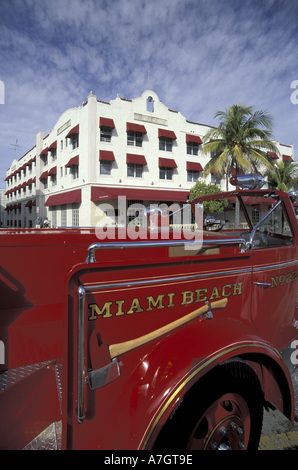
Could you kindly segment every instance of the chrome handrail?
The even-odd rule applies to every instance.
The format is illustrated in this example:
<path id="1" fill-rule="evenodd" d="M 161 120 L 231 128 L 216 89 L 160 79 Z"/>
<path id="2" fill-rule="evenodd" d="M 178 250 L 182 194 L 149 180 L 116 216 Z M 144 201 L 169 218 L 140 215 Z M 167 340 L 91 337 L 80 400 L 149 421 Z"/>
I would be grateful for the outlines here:
<path id="1" fill-rule="evenodd" d="M 242 250 L 245 251 L 246 242 L 244 238 L 224 238 L 220 239 L 203 239 L 195 240 L 171 240 L 149 241 L 118 242 L 99 242 L 91 244 L 88 248 L 87 254 L 86 263 L 96 263 L 95 255 L 95 251 L 102 249 L 117 249 L 138 248 L 161 247 L 180 246 L 194 244 L 194 250 L 195 248 L 195 244 L 199 244 L 200 246 L 207 245 L 227 245 L 238 244 L 242 246 Z"/>

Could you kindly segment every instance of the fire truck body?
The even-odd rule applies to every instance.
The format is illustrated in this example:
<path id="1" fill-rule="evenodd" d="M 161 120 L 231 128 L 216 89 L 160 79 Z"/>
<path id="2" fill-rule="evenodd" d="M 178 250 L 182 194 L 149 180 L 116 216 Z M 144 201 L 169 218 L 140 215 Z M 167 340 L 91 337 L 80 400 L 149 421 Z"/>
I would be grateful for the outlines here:
<path id="1" fill-rule="evenodd" d="M 297 336 L 298 307 L 297 284 L 298 225 L 291 199 L 282 192 L 236 190 L 216 197 L 228 199 L 230 211 L 234 210 L 241 229 L 218 223 L 205 225 L 202 239 L 177 236 L 172 231 L 166 240 L 160 232 L 156 239 L 140 232 L 138 241 L 129 240 L 124 229 L 117 231 L 116 239 L 97 242 L 96 229 L 32 230 L 3 230 L 1 234 L 1 290 L 0 339 L 5 348 L 0 378 L 0 449 L 47 448 L 70 449 L 176 449 L 247 448 L 258 445 L 263 405 L 276 407 L 294 422 L 294 397 L 290 374 L 295 365 L 290 359 Z M 252 224 L 252 214 L 257 206 L 264 217 Z M 193 207 L 202 202 L 201 198 L 193 201 Z"/>

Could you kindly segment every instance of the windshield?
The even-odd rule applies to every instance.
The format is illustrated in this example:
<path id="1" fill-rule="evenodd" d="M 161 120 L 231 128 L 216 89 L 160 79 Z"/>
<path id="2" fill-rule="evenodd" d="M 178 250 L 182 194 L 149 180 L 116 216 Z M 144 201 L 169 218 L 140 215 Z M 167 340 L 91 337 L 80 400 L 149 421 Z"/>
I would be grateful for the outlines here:
<path id="1" fill-rule="evenodd" d="M 234 235 L 245 239 L 250 245 L 253 248 L 267 247 L 288 245 L 293 243 L 293 233 L 282 201 L 266 192 L 252 192 L 249 194 L 240 192 L 221 194 L 218 200 L 222 202 L 225 199 L 224 209 L 220 212 L 216 213 L 211 213 L 209 203 L 211 199 L 207 197 L 206 202 L 200 199 L 204 206 L 204 229 L 210 231 L 217 231 L 224 232 L 228 235 Z"/>

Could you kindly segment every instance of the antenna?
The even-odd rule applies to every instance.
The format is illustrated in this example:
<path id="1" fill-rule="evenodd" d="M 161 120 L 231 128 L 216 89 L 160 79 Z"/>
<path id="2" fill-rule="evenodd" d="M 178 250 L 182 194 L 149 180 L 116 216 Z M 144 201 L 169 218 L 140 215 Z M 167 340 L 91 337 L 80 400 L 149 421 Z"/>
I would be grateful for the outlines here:
<path id="1" fill-rule="evenodd" d="M 150 69 L 148 69 L 148 90 L 150 90 Z"/>
<path id="2" fill-rule="evenodd" d="M 18 145 L 18 138 L 16 138 L 16 140 L 15 144 L 11 144 L 10 148 L 13 148 L 14 150 L 14 156 L 16 159 L 16 151 L 20 149 L 23 146 Z"/>

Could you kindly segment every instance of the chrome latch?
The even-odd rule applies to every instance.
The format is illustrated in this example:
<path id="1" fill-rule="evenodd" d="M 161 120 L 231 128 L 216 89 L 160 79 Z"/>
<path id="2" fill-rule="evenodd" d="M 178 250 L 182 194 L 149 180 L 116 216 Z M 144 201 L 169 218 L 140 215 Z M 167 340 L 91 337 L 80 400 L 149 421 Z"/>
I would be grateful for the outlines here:
<path id="1" fill-rule="evenodd" d="M 88 371 L 88 375 L 86 378 L 86 383 L 88 383 L 91 389 L 94 390 L 104 386 L 118 379 L 121 375 L 121 368 L 120 370 L 121 364 L 116 357 L 109 364 L 96 370 L 92 370 Z"/>

